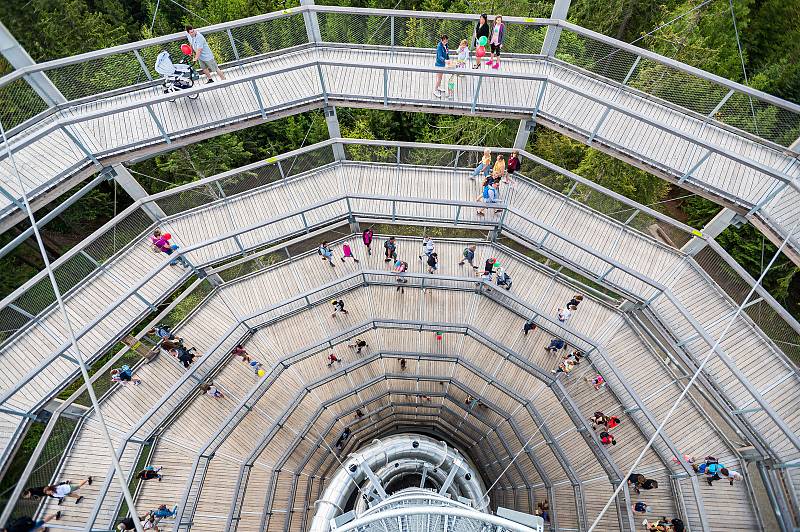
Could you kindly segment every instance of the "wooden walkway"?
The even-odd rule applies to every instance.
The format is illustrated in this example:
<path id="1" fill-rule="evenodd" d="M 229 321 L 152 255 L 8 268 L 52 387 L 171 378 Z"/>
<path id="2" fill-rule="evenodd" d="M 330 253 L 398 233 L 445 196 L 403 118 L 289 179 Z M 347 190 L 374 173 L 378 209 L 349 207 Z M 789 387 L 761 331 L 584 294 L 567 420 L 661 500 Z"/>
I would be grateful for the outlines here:
<path id="1" fill-rule="evenodd" d="M 448 200 L 472 200 L 477 194 L 477 185 L 462 173 L 422 168 L 348 164 L 335 166 L 230 198 L 228 203 L 217 202 L 170 220 L 165 226 L 183 247 L 198 243 L 237 227 L 246 227 L 280 213 L 296 210 L 342 193 L 378 194 L 382 193 L 411 198 L 420 197 Z M 511 204 L 563 232 L 573 241 L 584 243 L 672 287 L 680 301 L 711 331 L 719 329 L 719 318 L 730 314 L 736 308 L 700 270 L 683 260 L 677 252 L 553 192 L 521 180 L 511 194 Z M 58 312 L 43 316 L 38 323 L 24 331 L 0 353 L 0 372 L 5 390 L 31 372 L 37 376 L 10 399 L 7 406 L 26 411 L 45 401 L 76 369 L 73 363 L 61 358 L 41 370 L 42 362 L 67 340 Z M 799 422 L 793 415 L 798 378 L 793 368 L 774 352 L 773 347 L 747 319 L 739 319 L 733 336 L 721 346 L 796 431 Z M 66 300 L 75 330 L 80 330 L 124 292 L 126 286 L 162 260 L 142 239 L 130 246 Z M 125 332 L 150 310 L 138 297 L 128 297 L 123 305 L 78 341 L 84 355 L 89 358 L 103 352 L 111 339 Z M 764 414 L 748 415 L 750 421 L 778 451 L 782 459 L 793 459 L 798 451 L 786 445 L 786 438 Z M 158 275 L 141 292 L 151 302 L 158 301 L 189 274 L 175 266 Z M 250 247 L 286 235 L 286 226 L 276 225 L 242 235 L 243 245 Z M 737 408 L 751 408 L 754 404 L 740 382 L 725 378 L 725 386 L 737 400 Z M 665 326 L 676 325 L 675 337 L 679 339 L 691 334 L 665 304 L 657 300 L 656 310 L 663 309 Z M 6 448 L 21 420 L 9 414 L 0 414 L 4 426 L 2 448 Z M 586 263 L 586 255 L 565 248 L 564 254 L 598 275 L 604 273 L 600 264 Z M 230 250 L 219 245 L 195 251 L 198 261 L 211 261 Z M 529 225 L 517 227 L 537 241 L 543 234 L 535 234 Z M 772 370 L 766 373 L 760 370 L 764 360 L 772 360 Z M 693 353 L 699 361 L 706 353 L 699 347 Z M 355 200 L 353 210 L 370 210 Z M 476 219 L 475 213 L 465 212 L 461 219 Z M 333 215 L 338 207 L 332 205 L 327 211 Z M 322 213 L 308 223 L 325 219 Z M 427 214 L 417 205 L 419 216 Z M 720 369 L 722 376 L 731 372 Z"/>
<path id="2" fill-rule="evenodd" d="M 487 475 L 498 475 L 524 442 L 542 464 L 546 481 L 525 452 L 501 481 L 495 499 L 529 512 L 525 497 L 510 499 L 511 489 L 530 484 L 537 499 L 550 497 L 544 487 L 551 485 L 556 497 L 554 505 L 561 529 L 577 529 L 578 517 L 574 489 L 539 424 L 518 401 L 524 397 L 538 410 L 580 483 L 587 518 L 592 520 L 613 491 L 606 475 L 551 389 L 473 338 L 448 334 L 439 342 L 432 333 L 380 328 L 361 335 L 370 345 L 359 357 L 343 343 L 334 349 L 343 362 L 341 367 L 326 368 L 324 351 L 290 364 L 222 443 L 210 463 L 192 528 L 210 531 L 224 529 L 240 467 L 270 426 L 282 418 L 282 425 L 255 462 L 247 481 L 239 530 L 259 530 L 267 496 L 271 496 L 269 530 L 302 530 L 307 506 L 319 497 L 319 480 L 339 464 L 317 439 L 323 436 L 330 446 L 344 426 L 353 423 L 353 432 L 373 424 L 377 428 L 396 421 L 435 424 L 428 415 L 434 413 L 461 438 Z M 367 320 L 383 318 L 469 324 L 545 368 L 555 367 L 556 359 L 542 349 L 551 338 L 540 330 L 521 336 L 522 319 L 477 294 L 410 289 L 400 296 L 392 287 L 366 287 L 344 295 L 350 315 L 332 318 L 327 304 L 308 309 L 259 330 L 245 345 L 252 356 L 269 367 L 287 356 Z M 180 502 L 193 458 L 257 381 L 251 369 L 239 360 L 229 359 L 213 380 L 228 396 L 218 400 L 204 395 L 178 398 L 185 408 L 159 435 L 149 463 L 164 466 L 164 480 L 144 482 L 136 502 L 139 512 Z M 350 242 L 361 262 L 328 267 L 313 254 L 230 284 L 177 331 L 202 351 L 209 349 L 234 320 L 227 305 L 246 315 L 362 268 L 385 269 L 380 253 L 367 257 L 357 239 Z M 615 326 L 606 347 L 659 419 L 681 391 L 664 366 L 612 309 L 587 298 L 569 325 L 591 337 Z M 164 354 L 137 372 L 144 382 L 140 387 L 115 388 L 102 403 L 117 444 L 185 371 Z M 83 425 L 61 468 L 60 479 L 95 475 L 96 485 L 84 489 L 86 500 L 79 506 L 66 505 L 64 518 L 56 525 L 83 525 L 110 468 L 92 416 Z M 646 441 L 609 388 L 595 391 L 583 378 L 590 366 L 584 365 L 563 381 L 585 418 L 598 409 L 624 418 L 615 434 L 620 443 L 608 451 L 622 470 L 634 459 Z M 497 256 L 515 279 L 514 294 L 552 315 L 576 290 L 488 246 L 479 246 L 477 257 Z M 730 467 L 736 467 L 736 457 L 705 414 L 694 402 L 688 400 L 665 430 L 689 454 L 715 453 Z M 713 529 L 753 530 L 759 526 L 744 486 L 719 483 L 713 487 L 701 485 L 704 510 Z M 676 508 L 669 477 L 679 472 L 677 465 L 650 450 L 640 469 L 659 481 L 661 488 L 642 496 L 658 513 L 675 514 Z M 465 275 L 470 267 L 457 265 L 463 245 L 437 242 L 442 275 Z M 414 272 L 423 272 L 417 240 L 400 240 L 399 252 Z M 102 505 L 97 526 L 108 525 L 120 496 L 114 485 Z M 409 357 L 406 372 L 400 371 L 396 355 L 366 361 L 376 351 L 421 353 L 419 360 Z M 481 397 L 490 407 L 470 410 L 465 403 L 467 392 Z M 307 396 L 295 409 L 287 411 L 297 391 L 308 388 Z M 344 371 L 339 379 L 311 385 L 361 360 L 365 363 Z M 604 529 L 618 528 L 614 510 L 601 522 Z M 328 405 L 323 415 L 314 416 L 320 405 L 349 392 L 355 392 Z M 123 467 L 132 468 L 136 447 L 123 456 Z M 470 364 L 492 375 L 491 384 L 470 370 Z M 352 410 L 362 406 L 368 417 L 356 422 Z M 456 364 L 447 357 L 463 356 L 464 364 Z M 510 447 L 505 449 L 497 433 L 502 433 Z M 366 385 L 383 374 L 387 379 Z M 690 516 L 690 525 L 697 527 L 696 516 Z M 276 465 L 281 471 L 273 482 Z M 652 382 L 665 383 L 654 390 Z"/>
<path id="3" fill-rule="evenodd" d="M 92 163 L 66 133 L 78 139 L 96 158 L 128 158 L 141 149 L 168 149 L 163 134 L 175 139 L 227 125 L 262 121 L 254 85 L 268 110 L 267 119 L 280 111 L 332 104 L 451 113 L 473 112 L 482 115 L 529 116 L 534 108 L 542 81 L 466 76 L 460 79 L 452 101 L 432 96 L 434 73 L 404 72 L 403 68 L 432 67 L 431 55 L 398 50 L 384 50 L 325 46 L 286 53 L 227 70 L 231 83 L 216 83 L 204 89 L 200 99 L 152 102 L 161 95 L 158 87 L 135 90 L 113 97 L 68 107 L 10 139 L 12 148 L 34 138 L 31 144 L 18 150 L 16 158 L 24 186 L 33 198 L 51 189 Z M 616 156 L 641 162 L 659 175 L 677 181 L 745 211 L 765 199 L 765 204 L 757 219 L 772 237 L 784 235 L 800 220 L 798 193 L 764 172 L 766 168 L 792 179 L 800 175 L 800 163 L 791 155 L 716 126 L 714 122 L 628 91 L 571 67 L 535 59 L 505 59 L 501 72 L 545 77 L 550 80 L 539 108 L 539 122 L 609 150 Z M 8 161 L 0 158 L 0 172 L 11 195 L 22 195 Z M 742 157 L 739 162 L 707 149 L 684 136 L 704 141 L 723 153 Z M 7 215 L 17 208 L 4 196 L 0 200 L 0 215 Z M 398 70 L 384 70 L 379 67 L 363 68 L 365 64 L 396 66 Z M 792 246 L 797 248 L 800 230 L 797 226 Z M 53 126 L 69 121 L 70 125 L 47 132 Z M 618 108 L 606 114 L 609 102 Z M 243 79 L 253 79 L 253 83 L 234 83 Z"/>

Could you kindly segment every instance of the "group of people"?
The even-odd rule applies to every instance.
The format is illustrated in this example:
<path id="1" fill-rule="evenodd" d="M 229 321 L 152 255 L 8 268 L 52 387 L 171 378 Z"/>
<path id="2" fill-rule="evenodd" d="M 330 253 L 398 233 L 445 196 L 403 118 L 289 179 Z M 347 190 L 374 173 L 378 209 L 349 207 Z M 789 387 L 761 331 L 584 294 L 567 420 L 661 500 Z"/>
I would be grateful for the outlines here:
<path id="1" fill-rule="evenodd" d="M 156 336 L 158 340 L 153 349 L 166 351 L 175 358 L 187 369 L 192 365 L 195 359 L 201 355 L 197 353 L 196 347 L 186 347 L 184 338 L 176 337 L 172 332 L 169 326 L 165 325 L 159 325 L 147 331 L 149 335 Z"/>
<path id="2" fill-rule="evenodd" d="M 730 486 L 733 486 L 735 482 L 743 480 L 743 476 L 739 472 L 727 467 L 714 456 L 707 456 L 701 461 L 692 456 L 684 455 L 683 460 L 692 467 L 693 471 L 703 476 L 709 486 L 712 486 L 714 481 L 723 479 L 727 480 Z"/>
<path id="3" fill-rule="evenodd" d="M 597 411 L 589 420 L 592 424 L 593 430 L 598 431 L 599 429 L 598 438 L 603 445 L 616 445 L 616 438 L 608 431 L 620 425 L 621 421 L 619 417 L 605 414 L 601 411 Z"/>
<path id="4" fill-rule="evenodd" d="M 497 203 L 500 198 L 500 183 L 513 186 L 513 175 L 520 170 L 521 164 L 518 150 L 512 151 L 507 164 L 503 154 L 498 154 L 493 165 L 491 149 L 486 148 L 480 161 L 473 170 L 472 179 L 482 178 L 481 185 L 481 192 L 475 201 L 484 203 L 487 207 L 478 208 L 477 214 L 484 217 L 486 208 Z M 495 215 L 502 210 L 494 208 Z"/>
<path id="5" fill-rule="evenodd" d="M 150 243 L 154 252 L 159 253 L 163 253 L 170 256 L 180 248 L 177 244 L 171 243 L 172 235 L 169 233 L 164 233 L 159 229 L 155 229 L 153 233 L 149 238 Z M 171 265 L 179 264 L 185 268 L 189 268 L 191 264 L 181 255 L 179 255 L 168 263 Z"/>
<path id="6" fill-rule="evenodd" d="M 263 365 L 258 361 L 253 359 L 244 347 L 239 343 L 231 352 L 232 356 L 237 359 L 248 365 L 253 372 L 256 378 L 260 378 L 265 376 L 267 372 L 263 369 Z"/>
<path id="7" fill-rule="evenodd" d="M 487 54 L 486 46 L 488 45 L 489 60 L 485 65 L 495 70 L 500 67 L 500 56 L 505 36 L 505 25 L 501 15 L 497 15 L 491 25 L 486 14 L 481 14 L 471 37 L 471 44 L 475 51 L 475 59 L 472 69 L 480 69 Z M 445 72 L 441 71 L 436 73 L 433 95 L 440 98 L 446 95 L 450 99 L 454 98 L 458 76 L 458 71 L 467 67 L 471 53 L 470 42 L 466 39 L 460 40 L 455 59 L 451 61 L 448 46 L 449 39 L 447 35 L 441 35 L 436 51 L 435 67 L 454 70 L 448 77 L 446 90 L 442 86 L 442 82 Z"/>

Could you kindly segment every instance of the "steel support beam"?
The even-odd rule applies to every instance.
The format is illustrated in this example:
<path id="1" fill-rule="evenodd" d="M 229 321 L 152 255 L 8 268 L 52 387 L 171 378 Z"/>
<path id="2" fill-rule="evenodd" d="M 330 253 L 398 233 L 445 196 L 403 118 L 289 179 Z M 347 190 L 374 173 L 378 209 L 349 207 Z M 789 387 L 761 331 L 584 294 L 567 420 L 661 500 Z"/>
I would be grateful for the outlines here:
<path id="1" fill-rule="evenodd" d="M 317 12 L 311 10 L 303 11 L 303 15 L 308 41 L 309 43 L 316 44 L 322 41 Z M 315 2 L 314 0 L 300 0 L 300 6 L 314 6 Z"/>
<path id="2" fill-rule="evenodd" d="M 11 65 L 15 69 L 21 69 L 27 67 L 37 65 L 31 57 L 6 27 L 0 21 L 0 52 Z M 31 87 L 46 104 L 51 107 L 67 102 L 67 100 L 59 90 L 43 72 L 34 72 L 23 77 Z"/>
<path id="3" fill-rule="evenodd" d="M 731 225 L 738 225 L 747 221 L 731 209 L 723 208 L 715 217 L 704 226 L 700 236 L 696 235 L 680 249 L 688 255 L 693 256 L 700 252 L 707 244 L 706 239 L 714 239 Z"/>
<path id="4" fill-rule="evenodd" d="M 541 53 L 546 56 L 553 57 L 557 48 L 559 42 L 562 29 L 560 26 L 552 25 L 548 25 Z M 555 0 L 550 19 L 566 20 L 571 0 Z"/>
<path id="5" fill-rule="evenodd" d="M 535 120 L 531 119 L 527 120 L 520 120 L 514 142 L 513 147 L 520 150 L 525 150 L 527 146 L 531 133 L 535 126 Z"/>
<path id="6" fill-rule="evenodd" d="M 132 175 L 124 165 L 120 164 L 115 164 L 105 169 L 109 174 L 123 189 L 133 200 L 145 200 L 149 195 L 142 186 Z M 158 222 L 167 218 L 166 213 L 153 201 L 143 201 L 141 207 L 145 212 L 153 221 Z"/>
<path id="7" fill-rule="evenodd" d="M 337 139 L 341 138 L 341 133 L 335 107 L 326 105 L 323 110 L 330 139 Z M 346 160 L 346 156 L 343 145 L 341 143 L 335 142 L 332 147 L 334 155 L 334 160 L 339 161 Z"/>

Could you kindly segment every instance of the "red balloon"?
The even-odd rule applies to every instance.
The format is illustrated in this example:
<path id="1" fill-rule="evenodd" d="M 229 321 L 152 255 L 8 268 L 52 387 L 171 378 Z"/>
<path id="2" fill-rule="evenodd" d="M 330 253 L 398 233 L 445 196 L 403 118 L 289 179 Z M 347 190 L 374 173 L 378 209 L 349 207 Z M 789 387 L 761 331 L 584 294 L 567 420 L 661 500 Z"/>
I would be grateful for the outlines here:
<path id="1" fill-rule="evenodd" d="M 167 233 L 164 233 L 162 236 L 162 238 L 166 240 L 170 240 L 171 238 L 171 234 Z"/>
<path id="2" fill-rule="evenodd" d="M 476 56 L 479 58 L 481 58 L 485 56 L 486 52 L 486 50 L 484 46 L 478 46 L 476 49 Z"/>
<path id="3" fill-rule="evenodd" d="M 192 53 L 192 49 L 190 45 L 188 44 L 182 44 L 181 47 L 181 51 L 186 55 L 191 55 Z"/>

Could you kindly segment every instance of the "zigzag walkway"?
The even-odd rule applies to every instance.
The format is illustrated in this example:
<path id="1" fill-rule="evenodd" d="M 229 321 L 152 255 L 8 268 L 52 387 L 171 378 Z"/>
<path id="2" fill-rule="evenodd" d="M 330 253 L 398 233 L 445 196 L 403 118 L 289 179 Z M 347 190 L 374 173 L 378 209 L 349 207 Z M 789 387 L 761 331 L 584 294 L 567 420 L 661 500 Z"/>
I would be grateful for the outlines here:
<path id="1" fill-rule="evenodd" d="M 700 191 L 749 215 L 755 213 L 759 226 L 770 237 L 778 240 L 794 229 L 789 249 L 797 251 L 800 214 L 796 178 L 800 173 L 795 154 L 725 128 L 711 119 L 658 100 L 575 67 L 536 56 L 505 59 L 502 72 L 464 72 L 453 100 L 442 100 L 432 97 L 433 74 L 431 55 L 397 47 L 391 49 L 341 45 L 306 47 L 278 53 L 228 70 L 230 81 L 199 86 L 193 90 L 202 93 L 198 100 L 179 99 L 173 103 L 154 86 L 137 85 L 118 95 L 76 103 L 24 129 L 10 140 L 23 184 L 31 196 L 41 195 L 80 171 L 99 159 L 107 162 L 131 159 L 136 151 L 169 149 L 168 143 L 226 125 L 241 127 L 289 112 L 296 112 L 329 104 L 456 113 L 529 117 L 535 113 L 539 122 L 601 147 L 616 156 L 639 163 L 652 172 Z M 11 198 L 22 197 L 13 170 L 6 158 L 0 165 L 9 196 L 0 197 L 0 209 L 6 216 L 20 213 Z"/>
<path id="2" fill-rule="evenodd" d="M 511 205 L 522 212 L 535 213 L 536 219 L 563 233 L 568 238 L 555 238 L 540 227 L 512 213 L 505 217 L 504 224 L 514 235 L 585 270 L 592 277 L 604 276 L 609 264 L 575 248 L 573 243 L 589 246 L 669 286 L 705 329 L 714 330 L 724 328 L 724 320 L 736 307 L 695 264 L 676 251 L 556 193 L 521 179 L 511 194 Z M 163 224 L 184 248 L 228 233 L 233 228 L 244 228 L 277 214 L 308 207 L 336 194 L 358 194 L 365 190 L 390 193 L 398 197 L 452 200 L 472 200 L 477 193 L 476 185 L 461 170 L 350 164 L 331 166 L 217 202 L 175 217 Z M 40 317 L 39 324 L 24 330 L 4 347 L 1 362 L 6 390 L 30 373 L 35 377 L 7 402 L 9 406 L 27 412 L 51 395 L 66 375 L 77 373 L 73 364 L 60 357 L 43 369 L 36 368 L 41 359 L 31 360 L 33 353 L 44 357 L 59 350 L 58 343 L 47 337 L 47 331 L 59 330 L 60 320 L 56 312 Z M 779 412 L 791 412 L 798 393 L 796 370 L 746 317 L 740 317 L 721 347 L 748 379 L 753 381 L 762 397 Z M 91 279 L 66 300 L 77 330 L 100 314 L 124 282 L 141 278 L 142 265 L 162 260 L 150 252 L 143 236 L 105 265 L 99 276 Z M 151 309 L 140 299 L 130 295 L 119 309 L 93 327 L 79 341 L 86 356 L 100 353 L 120 334 Z M 667 328 L 675 327 L 674 342 L 687 350 L 691 359 L 699 361 L 713 341 L 699 338 L 672 302 L 660 296 L 652 304 Z M 731 409 L 752 409 L 754 399 L 736 375 L 716 357 L 710 362 L 709 373 L 721 381 L 717 388 L 726 391 Z M 763 411 L 741 414 L 765 440 L 763 445 L 774 446 L 780 459 L 793 459 L 797 452 Z M 248 249 L 287 236 L 300 224 L 297 217 L 242 233 L 238 240 Z M 141 290 L 146 300 L 156 302 L 168 292 L 163 286 L 177 286 L 187 274 L 174 266 L 151 278 Z M 197 265 L 238 253 L 237 245 L 230 239 L 189 252 L 190 259 Z M 309 225 L 346 215 L 344 200 L 323 205 L 306 216 Z M 426 219 L 436 215 L 453 219 L 453 206 L 404 206 L 404 215 Z M 386 212 L 387 204 L 365 199 L 352 200 L 351 210 L 369 219 L 371 213 Z M 640 294 L 644 283 L 615 271 L 606 276 L 606 280 Z M 1 414 L 9 430 L 2 433 L 8 439 L 21 424 L 10 414 Z M 460 220 L 478 223 L 473 209 L 463 209 Z M 774 364 L 771 372 L 760 371 L 765 356 Z M 795 419 L 787 415 L 790 428 Z"/>
<path id="3" fill-rule="evenodd" d="M 577 528 L 581 511 L 591 518 L 611 493 L 607 476 L 582 438 L 575 438 L 574 425 L 545 386 L 506 363 L 492 363 L 493 351 L 467 337 L 447 334 L 444 344 L 437 343 L 432 332 L 377 330 L 349 335 L 367 337 L 370 347 L 363 356 L 379 351 L 410 353 L 407 382 L 396 368 L 398 355 L 387 355 L 314 388 L 287 419 L 280 416 L 296 392 L 332 372 L 324 364 L 325 350 L 290 365 L 270 386 L 217 449 L 209 466 L 192 528 L 219 530 L 227 517 L 231 498 L 240 465 L 266 429 L 278 419 L 285 419 L 250 470 L 240 516 L 240 530 L 260 530 L 266 486 L 282 452 L 290 457 L 273 485 L 281 488 L 270 497 L 274 511 L 268 529 L 300 529 L 309 501 L 314 501 L 324 469 L 339 465 L 315 439 L 323 435 L 330 445 L 361 403 L 370 416 L 353 424 L 355 430 L 385 421 L 390 412 L 378 413 L 381 404 L 407 422 L 420 422 L 430 408 L 420 394 L 431 395 L 431 405 L 453 411 L 447 420 L 456 435 L 475 437 L 465 443 L 487 469 L 498 475 L 522 443 L 542 425 L 514 403 L 514 395 L 531 398 L 553 432 L 559 447 L 547 445 L 545 432 L 535 437 L 530 445 L 543 466 L 540 473 L 526 455 L 520 461 L 521 474 L 511 469 L 500 485 L 509 491 L 492 494 L 501 504 L 524 504 L 524 497 L 507 498 L 511 489 L 530 484 L 537 496 L 558 501 L 556 509 L 562 528 Z M 220 428 L 233 407 L 252 390 L 255 379 L 248 367 L 226 354 L 235 340 L 231 337 L 197 366 L 226 361 L 214 380 L 229 396 L 221 400 L 192 396 L 185 387 L 170 395 L 171 378 L 181 371 L 170 357 L 163 355 L 139 371 L 144 385 L 113 390 L 103 403 L 116 435 L 129 434 L 134 423 L 143 427 L 135 436 L 145 439 L 161 420 L 138 420 L 166 390 L 171 409 L 183 404 L 181 413 L 159 436 L 150 462 L 166 466 L 164 482 L 145 483 L 139 496 L 140 510 L 163 502 L 178 503 L 190 474 L 187 457 L 200 452 L 202 444 Z M 346 329 L 374 316 L 424 322 L 471 323 L 496 340 L 529 357 L 529 362 L 551 368 L 555 361 L 541 349 L 550 337 L 541 330 L 526 338 L 520 335 L 522 319 L 476 294 L 429 290 L 424 294 L 410 288 L 400 299 L 393 288 L 367 287 L 344 295 L 352 315 L 333 321 L 326 303 L 266 326 L 247 341 L 248 350 L 267 366 L 331 335 L 331 326 Z M 312 255 L 229 284 L 182 324 L 179 333 L 208 351 L 235 321 L 229 307 L 243 316 L 356 271 L 351 264 L 329 268 Z M 630 333 L 609 343 L 609 356 L 635 370 L 629 377 L 659 420 L 680 391 L 665 366 Z M 84 504 L 68 509 L 61 525 L 85 523 L 99 490 L 106 485 L 108 463 L 98 454 L 90 417 L 65 459 L 60 476 L 95 474 L 100 488 L 88 488 Z M 481 246 L 479 256 L 498 255 L 515 278 L 514 294 L 551 315 L 575 290 L 519 262 L 516 256 Z M 728 465 L 738 462 L 701 410 L 687 402 L 666 430 L 686 453 L 718 452 Z M 759 527 L 751 506 L 740 504 L 749 497 L 743 486 L 718 486 L 712 489 L 735 493 L 736 507 L 704 486 L 704 510 L 713 529 L 735 516 L 745 530 Z M 585 418 L 597 409 L 620 414 L 622 407 L 615 397 L 619 390 L 596 392 L 576 374 L 563 382 Z M 673 510 L 669 476 L 680 468 L 651 451 L 643 468 L 664 487 L 645 499 L 666 514 Z M 612 310 L 588 298 L 569 325 L 589 336 L 606 328 L 616 315 Z M 645 441 L 633 422 L 642 420 L 624 415 L 618 445 L 608 451 L 621 467 L 631 462 Z M 383 374 L 389 379 L 371 384 L 391 395 L 373 402 L 367 388 L 335 408 L 314 417 L 317 406 Z M 439 243 L 443 275 L 464 274 L 457 265 L 462 245 Z M 306 435 L 297 445 L 297 453 L 309 452 L 319 464 L 307 479 L 288 442 L 302 432 Z M 98 525 L 110 521 L 120 497 L 113 482 L 100 510 Z M 453 360 L 412 360 L 413 353 L 461 354 L 466 362 L 453 367 Z M 463 412 L 467 393 L 485 398 L 488 412 Z M 469 373 L 466 364 L 492 371 L 498 382 L 489 385 Z M 418 254 L 418 241 L 400 241 L 401 257 Z M 355 362 L 353 351 L 340 344 L 335 348 L 347 367 Z M 132 469 L 138 446 L 128 445 L 123 466 Z M 567 478 L 572 471 L 578 476 L 579 511 L 565 501 L 576 500 L 576 486 Z M 378 255 L 364 261 L 361 268 L 384 268 Z M 555 453 L 561 447 L 571 468 L 566 472 Z M 503 451 L 503 443 L 490 432 L 496 426 L 511 446 Z M 307 487 L 291 483 L 294 470 Z M 415 271 L 422 271 L 421 262 L 408 260 Z M 619 527 L 613 514 L 604 526 Z M 441 377 L 455 380 L 442 390 Z M 510 414 L 518 426 L 502 422 Z M 699 527 L 697 515 L 689 515 L 692 525 Z M 391 405 L 414 402 L 405 410 Z M 281 515 L 281 509 L 296 508 L 292 514 Z M 654 391 L 651 381 L 666 383 Z M 416 381 L 428 375 L 430 383 Z M 291 485 L 294 496 L 285 491 Z"/>

